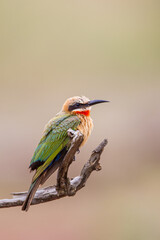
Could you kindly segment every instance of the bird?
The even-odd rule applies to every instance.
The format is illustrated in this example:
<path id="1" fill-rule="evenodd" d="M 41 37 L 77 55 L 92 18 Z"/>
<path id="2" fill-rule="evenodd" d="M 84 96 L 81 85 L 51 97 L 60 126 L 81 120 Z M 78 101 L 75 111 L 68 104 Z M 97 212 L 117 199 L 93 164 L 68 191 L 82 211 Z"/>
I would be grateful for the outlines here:
<path id="1" fill-rule="evenodd" d="M 67 131 L 70 129 L 75 130 L 79 130 L 83 135 L 83 141 L 80 147 L 84 145 L 91 133 L 93 126 L 93 121 L 90 116 L 91 106 L 101 103 L 110 102 L 105 100 L 91 100 L 84 96 L 73 96 L 75 97 L 68 98 L 63 105 L 61 111 L 53 118 L 46 125 L 44 129 L 42 137 L 34 153 L 29 166 L 31 172 L 35 170 L 35 174 L 33 176 L 32 181 L 25 200 L 22 206 L 22 211 L 28 211 L 33 198 L 39 186 L 41 185 L 55 172 L 62 162 L 69 148 L 71 141 L 68 135 Z"/>

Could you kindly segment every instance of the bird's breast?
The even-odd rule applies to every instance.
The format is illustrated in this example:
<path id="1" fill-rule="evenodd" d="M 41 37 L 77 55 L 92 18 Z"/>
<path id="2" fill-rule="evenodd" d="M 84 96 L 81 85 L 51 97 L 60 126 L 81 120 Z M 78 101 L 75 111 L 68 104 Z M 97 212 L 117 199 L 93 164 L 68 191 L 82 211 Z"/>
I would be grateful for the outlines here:
<path id="1" fill-rule="evenodd" d="M 81 146 L 84 145 L 90 135 L 93 128 L 93 122 L 91 117 L 83 115 L 79 115 L 78 117 L 80 118 L 81 122 L 77 128 L 83 135 L 84 137 L 84 139 L 81 145 Z"/>

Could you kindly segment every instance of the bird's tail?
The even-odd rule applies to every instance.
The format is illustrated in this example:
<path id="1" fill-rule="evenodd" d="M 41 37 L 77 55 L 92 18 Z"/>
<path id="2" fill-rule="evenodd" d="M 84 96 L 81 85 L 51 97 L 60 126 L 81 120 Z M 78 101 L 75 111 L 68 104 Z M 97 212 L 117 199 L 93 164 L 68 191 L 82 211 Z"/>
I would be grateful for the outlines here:
<path id="1" fill-rule="evenodd" d="M 40 177 L 38 178 L 32 183 L 30 187 L 26 198 L 22 206 L 22 211 L 28 211 L 29 208 L 31 203 L 36 191 L 37 191 L 38 188 L 40 184 L 43 177 L 43 175 L 40 175 L 42 176 L 38 176 Z"/>
<path id="2" fill-rule="evenodd" d="M 39 185 L 43 185 L 46 180 L 55 172 L 62 162 L 65 155 L 67 151 L 66 149 L 63 149 L 57 156 L 53 161 L 49 167 L 32 183 L 29 189 L 26 199 L 23 204 L 22 207 L 22 211 L 28 211 L 29 208 L 33 198 L 39 186 Z"/>
<path id="3" fill-rule="evenodd" d="M 30 187 L 25 201 L 24 202 L 22 206 L 22 211 L 28 211 L 29 208 L 33 198 L 39 186 L 39 185 L 43 185 L 46 180 L 51 176 L 53 172 L 55 172 L 61 163 L 63 159 L 62 157 L 58 162 L 56 162 L 52 165 L 33 182 Z"/>

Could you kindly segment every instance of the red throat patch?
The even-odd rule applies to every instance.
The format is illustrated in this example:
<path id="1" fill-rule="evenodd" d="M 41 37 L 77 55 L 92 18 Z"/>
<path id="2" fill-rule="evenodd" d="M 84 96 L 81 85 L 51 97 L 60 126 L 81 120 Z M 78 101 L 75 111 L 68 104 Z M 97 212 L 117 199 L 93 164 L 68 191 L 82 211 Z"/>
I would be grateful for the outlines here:
<path id="1" fill-rule="evenodd" d="M 76 114 L 79 114 L 87 116 L 87 117 L 90 116 L 90 110 L 87 110 L 83 111 L 75 111 Z"/>

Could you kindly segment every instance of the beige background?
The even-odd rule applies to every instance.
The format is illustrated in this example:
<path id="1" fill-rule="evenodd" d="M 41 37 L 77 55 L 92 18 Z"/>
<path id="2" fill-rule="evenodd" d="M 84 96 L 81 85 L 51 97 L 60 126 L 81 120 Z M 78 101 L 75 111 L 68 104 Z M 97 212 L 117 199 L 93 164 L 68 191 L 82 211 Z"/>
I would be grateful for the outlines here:
<path id="1" fill-rule="evenodd" d="M 98 173 L 93 173 L 85 188 L 74 197 L 32 207 L 28 213 L 21 212 L 19 207 L 0 210 L 0 239 L 13 239 L 20 240 L 37 239 L 42 240 L 46 239 L 69 240 L 79 239 L 92 240 L 160 240 L 160 234 L 160 125 L 160 113 L 159 109 L 160 99 L 160 72 L 159 68 L 160 58 L 160 31 L 159 20 L 160 4 L 157 0 L 147 1 L 139 0 L 131 1 L 115 0 L 111 1 L 99 0 L 64 1 L 8 0 L 2 0 L 0 4 L 0 144 L 0 198 L 10 197 L 9 193 L 28 189 L 32 176 L 29 172 L 28 168 L 32 155 L 47 121 L 59 111 L 66 98 L 76 95 L 85 95 L 91 99 L 102 99 L 111 100 L 109 104 L 96 105 L 92 110 L 92 115 L 95 127 L 91 137 L 78 156 L 70 171 L 71 176 L 77 175 L 93 149 L 102 139 L 107 137 L 109 142 L 101 160 L 103 170 Z M 55 184 L 55 176 L 52 176 L 46 185 Z"/>

